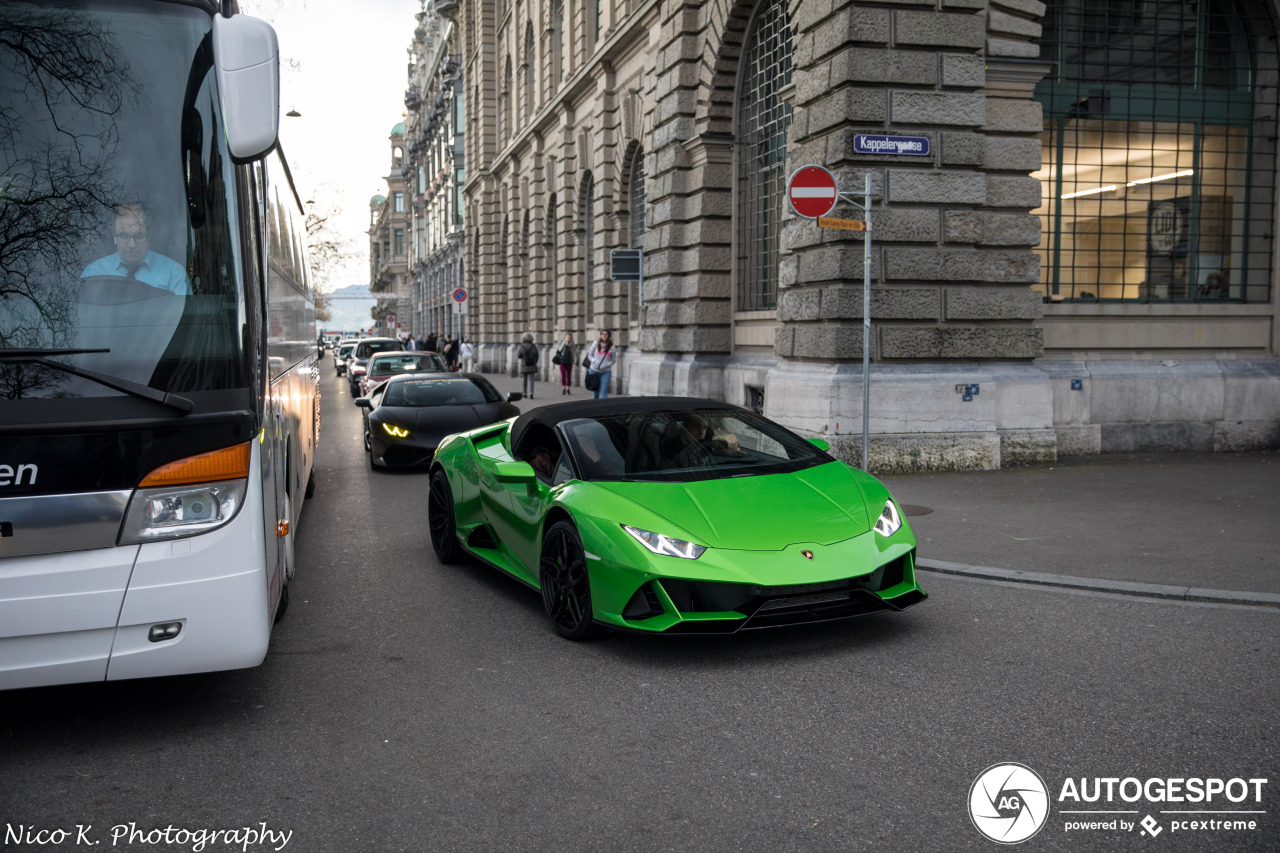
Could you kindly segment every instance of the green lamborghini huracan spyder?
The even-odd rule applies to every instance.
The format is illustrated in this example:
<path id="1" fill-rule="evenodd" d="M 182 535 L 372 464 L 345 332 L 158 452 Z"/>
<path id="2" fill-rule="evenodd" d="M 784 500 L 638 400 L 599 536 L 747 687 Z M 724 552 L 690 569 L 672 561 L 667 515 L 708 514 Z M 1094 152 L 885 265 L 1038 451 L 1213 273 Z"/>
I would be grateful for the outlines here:
<path id="1" fill-rule="evenodd" d="M 898 611 L 927 598 L 914 577 L 915 539 L 900 508 L 879 480 L 828 455 L 825 441 L 804 439 L 751 411 L 708 399 L 639 397 L 565 403 L 538 408 L 509 421 L 449 436 L 439 446 L 432 464 L 428 505 L 431 541 L 441 563 L 453 563 L 468 553 L 541 591 L 545 609 L 556 631 L 569 639 L 586 639 L 607 627 L 663 634 L 729 634 L 742 630 L 840 619 L 885 610 Z"/>

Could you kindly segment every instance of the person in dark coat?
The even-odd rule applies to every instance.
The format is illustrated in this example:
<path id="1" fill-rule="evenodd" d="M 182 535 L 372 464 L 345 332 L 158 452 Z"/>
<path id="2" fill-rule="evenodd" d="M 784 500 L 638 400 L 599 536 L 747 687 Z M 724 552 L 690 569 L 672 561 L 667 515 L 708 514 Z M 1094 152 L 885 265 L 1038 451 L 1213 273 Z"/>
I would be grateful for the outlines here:
<path id="1" fill-rule="evenodd" d="M 534 337 L 531 332 L 526 332 L 523 336 L 522 342 L 517 349 L 516 358 L 520 373 L 523 379 L 523 387 L 525 396 L 532 400 L 534 396 L 533 392 L 538 366 L 538 349 L 534 342 Z"/>

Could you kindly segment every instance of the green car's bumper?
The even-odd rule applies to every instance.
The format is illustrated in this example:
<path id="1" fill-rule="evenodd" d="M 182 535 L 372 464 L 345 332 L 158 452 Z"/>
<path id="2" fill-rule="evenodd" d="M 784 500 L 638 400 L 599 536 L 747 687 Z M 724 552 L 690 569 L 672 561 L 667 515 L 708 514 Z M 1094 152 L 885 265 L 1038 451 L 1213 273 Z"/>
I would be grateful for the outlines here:
<path id="1" fill-rule="evenodd" d="M 886 610 L 899 611 L 928 597 L 915 581 L 915 539 L 907 525 L 886 539 L 873 531 L 833 544 L 797 543 L 779 551 L 748 551 L 709 547 L 697 560 L 651 554 L 615 522 L 579 517 L 577 521 L 587 554 L 595 620 L 615 627 L 650 633 L 683 634 L 731 634 L 743 630 L 837 620 Z"/>

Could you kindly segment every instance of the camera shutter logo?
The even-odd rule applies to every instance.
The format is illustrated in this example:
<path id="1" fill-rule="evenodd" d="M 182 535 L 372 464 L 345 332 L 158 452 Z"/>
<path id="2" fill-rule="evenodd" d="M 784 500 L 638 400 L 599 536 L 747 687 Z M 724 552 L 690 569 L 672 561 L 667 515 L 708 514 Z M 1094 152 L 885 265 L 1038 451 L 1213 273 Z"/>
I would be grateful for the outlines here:
<path id="1" fill-rule="evenodd" d="M 989 767 L 975 779 L 969 794 L 969 811 L 971 819 L 977 829 L 990 840 L 1005 844 L 1015 844 L 1029 839 L 1041 829 L 1047 820 L 1049 809 L 1049 794 L 1043 779 L 1033 769 L 1017 763 L 1001 763 Z"/>

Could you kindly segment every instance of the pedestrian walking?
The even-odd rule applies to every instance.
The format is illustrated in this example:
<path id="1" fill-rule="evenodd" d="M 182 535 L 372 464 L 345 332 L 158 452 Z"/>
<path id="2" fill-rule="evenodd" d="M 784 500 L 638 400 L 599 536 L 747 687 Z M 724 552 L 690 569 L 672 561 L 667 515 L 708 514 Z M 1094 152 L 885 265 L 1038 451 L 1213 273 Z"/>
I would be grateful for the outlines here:
<path id="1" fill-rule="evenodd" d="M 418 348 L 418 344 L 413 334 L 409 334 L 405 342 L 404 346 L 407 351 L 414 351 Z"/>
<path id="2" fill-rule="evenodd" d="M 539 354 L 538 349 L 534 342 L 534 335 L 530 332 L 526 332 L 523 336 L 522 342 L 517 349 L 517 359 L 519 366 L 519 370 L 523 378 L 523 387 L 525 396 L 531 400 L 534 396 L 534 384 L 536 380 L 536 374 Z"/>
<path id="3" fill-rule="evenodd" d="M 469 373 L 474 371 L 475 346 L 463 337 L 460 340 L 459 352 L 462 363 L 462 370 Z"/>
<path id="4" fill-rule="evenodd" d="M 437 332 L 432 331 L 425 341 L 425 350 L 431 352 L 437 352 L 438 338 Z"/>
<path id="5" fill-rule="evenodd" d="M 444 345 L 444 356 L 449 370 L 456 372 L 459 368 L 459 349 L 456 337 L 453 335 L 449 335 L 447 341 Z"/>
<path id="6" fill-rule="evenodd" d="M 572 370 L 576 362 L 576 348 L 573 342 L 573 337 L 570 333 L 566 333 L 561 344 L 553 358 L 553 363 L 557 364 L 559 368 L 562 388 L 562 395 L 571 395 Z"/>
<path id="7" fill-rule="evenodd" d="M 582 363 L 589 370 L 586 382 L 588 389 L 593 391 L 593 398 L 598 399 L 607 399 L 612 368 L 616 360 L 616 353 L 612 342 L 610 330 L 601 330 L 599 337 L 593 344 Z"/>

